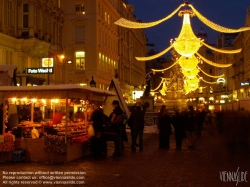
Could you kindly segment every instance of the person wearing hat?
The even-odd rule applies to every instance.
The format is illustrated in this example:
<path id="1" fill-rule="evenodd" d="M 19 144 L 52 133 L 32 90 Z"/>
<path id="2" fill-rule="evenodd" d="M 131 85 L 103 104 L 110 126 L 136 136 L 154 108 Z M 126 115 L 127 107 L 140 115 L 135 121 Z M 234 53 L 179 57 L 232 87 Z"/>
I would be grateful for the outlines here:
<path id="1" fill-rule="evenodd" d="M 113 112 L 110 114 L 109 118 L 114 127 L 116 132 L 115 145 L 115 150 L 113 156 L 121 156 L 122 154 L 123 149 L 122 146 L 122 140 L 123 122 L 123 112 L 121 108 L 120 109 L 119 101 L 117 100 L 113 100 L 112 104 L 113 108 Z"/>

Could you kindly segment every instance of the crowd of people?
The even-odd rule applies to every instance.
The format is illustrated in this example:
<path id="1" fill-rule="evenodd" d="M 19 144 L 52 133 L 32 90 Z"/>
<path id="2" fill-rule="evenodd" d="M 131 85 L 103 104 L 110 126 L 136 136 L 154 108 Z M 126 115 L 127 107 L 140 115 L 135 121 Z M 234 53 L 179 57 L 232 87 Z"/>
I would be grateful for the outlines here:
<path id="1" fill-rule="evenodd" d="M 242 108 L 239 112 L 231 111 L 223 111 L 214 113 L 214 112 L 202 110 L 196 110 L 192 107 L 190 107 L 185 111 L 180 111 L 176 110 L 174 114 L 170 114 L 166 106 L 163 104 L 158 115 L 157 125 L 159 130 L 159 149 L 170 149 L 170 136 L 174 133 L 176 150 L 182 150 L 182 142 L 184 138 L 187 138 L 189 144 L 188 149 L 194 149 L 197 147 L 197 143 L 201 138 L 204 125 L 209 135 L 219 134 L 230 150 L 235 150 L 236 147 L 242 146 L 249 151 L 250 145 L 250 113 Z M 121 156 L 123 153 L 123 142 L 128 140 L 125 129 L 127 123 L 131 131 L 131 151 L 136 153 L 136 147 L 138 147 L 141 152 L 143 148 L 144 117 L 146 112 L 146 107 L 141 102 L 137 102 L 130 110 L 131 114 L 129 119 L 124 121 L 124 113 L 121 108 L 118 101 L 114 100 L 112 103 L 114 109 L 108 118 L 98 106 L 94 111 L 91 118 L 95 132 L 95 136 L 91 138 L 92 146 L 92 151 L 99 154 L 104 150 L 106 150 L 105 129 L 102 124 L 108 124 L 112 126 L 114 131 L 114 138 L 115 148 L 113 156 Z M 139 135 L 139 144 L 135 143 Z M 105 148 L 104 149 L 100 149 L 100 145 Z"/>

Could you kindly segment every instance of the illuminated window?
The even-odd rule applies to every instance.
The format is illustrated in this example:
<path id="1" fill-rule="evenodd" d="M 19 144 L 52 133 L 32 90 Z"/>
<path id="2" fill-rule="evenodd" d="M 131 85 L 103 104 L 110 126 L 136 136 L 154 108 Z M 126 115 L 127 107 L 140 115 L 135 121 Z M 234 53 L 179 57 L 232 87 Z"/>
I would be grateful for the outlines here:
<path id="1" fill-rule="evenodd" d="M 76 5 L 75 8 L 76 14 L 85 14 L 85 9 L 84 5 Z"/>
<path id="2" fill-rule="evenodd" d="M 107 23 L 107 12 L 105 12 L 105 20 Z"/>
<path id="3" fill-rule="evenodd" d="M 108 14 L 108 24 L 110 24 L 110 16 Z"/>
<path id="4" fill-rule="evenodd" d="M 85 52 L 83 51 L 79 51 L 81 52 L 76 52 L 76 70 L 79 71 L 84 71 L 85 69 Z"/>
<path id="5" fill-rule="evenodd" d="M 102 55 L 103 54 L 99 53 L 99 62 L 98 69 L 101 70 L 101 65 Z"/>
<path id="6" fill-rule="evenodd" d="M 102 55 L 102 71 L 105 71 L 105 58 L 103 54 Z"/>

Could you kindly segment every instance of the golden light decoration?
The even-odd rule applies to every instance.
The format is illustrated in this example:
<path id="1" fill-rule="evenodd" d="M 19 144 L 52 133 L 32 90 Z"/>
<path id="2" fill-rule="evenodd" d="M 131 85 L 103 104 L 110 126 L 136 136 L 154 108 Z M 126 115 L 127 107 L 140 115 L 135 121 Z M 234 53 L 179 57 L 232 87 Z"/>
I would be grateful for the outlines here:
<path id="1" fill-rule="evenodd" d="M 238 53 L 242 51 L 242 48 L 234 50 L 228 50 L 215 48 L 209 45 L 202 41 L 201 43 L 205 46 L 214 51 L 216 51 L 222 53 L 231 54 Z"/>
<path id="2" fill-rule="evenodd" d="M 199 85 L 199 81 L 201 81 L 196 77 L 192 79 L 187 79 L 186 81 L 188 86 L 194 87 L 198 85 Z"/>
<path id="3" fill-rule="evenodd" d="M 204 80 L 201 76 L 201 80 L 206 83 L 209 84 L 216 84 L 218 82 L 211 82 Z"/>
<path id="4" fill-rule="evenodd" d="M 223 67 L 223 68 L 232 66 L 232 64 L 221 64 L 215 63 L 205 58 L 198 53 L 195 54 L 202 60 L 208 64 L 209 64 L 216 67 Z"/>
<path id="5" fill-rule="evenodd" d="M 213 75 L 208 74 L 200 68 L 198 67 L 201 72 L 207 76 L 213 78 L 220 78 L 226 76 L 224 74 L 216 76 L 211 76 Z"/>
<path id="6" fill-rule="evenodd" d="M 161 79 L 162 79 L 160 83 L 157 87 L 158 88 L 153 89 L 155 90 L 150 90 L 150 92 L 154 92 L 154 91 L 158 90 L 165 80 L 166 79 L 161 77 Z"/>
<path id="7" fill-rule="evenodd" d="M 194 69 L 195 69 L 199 62 L 199 60 L 193 55 L 190 57 L 181 56 L 178 61 L 180 66 L 181 66 L 181 68 L 185 70 L 190 71 Z"/>
<path id="8" fill-rule="evenodd" d="M 165 81 L 165 79 L 162 85 L 162 90 L 161 88 L 160 92 L 164 97 L 166 95 L 167 87 Z"/>
<path id="9" fill-rule="evenodd" d="M 123 27 L 130 28 L 139 29 L 152 27 L 157 25 L 167 20 L 176 14 L 180 8 L 184 6 L 186 4 L 181 4 L 179 7 L 170 14 L 162 19 L 161 19 L 157 21 L 146 23 L 135 22 L 128 20 L 124 18 L 121 18 L 115 22 L 115 24 Z"/>
<path id="10" fill-rule="evenodd" d="M 173 45 L 170 46 L 161 52 L 157 54 L 147 57 L 134 57 L 139 61 L 146 61 L 155 59 L 163 55 L 168 52 L 172 47 L 173 49 Z"/>
<path id="11" fill-rule="evenodd" d="M 183 23 L 181 31 L 178 37 L 174 42 L 173 44 L 176 51 L 181 55 L 186 57 L 190 57 L 196 53 L 199 49 L 201 46 L 201 40 L 195 36 L 195 35 L 193 32 L 190 21 L 190 13 L 191 15 L 193 14 L 189 11 L 187 10 L 185 11 L 181 11 L 181 15 L 183 15 Z"/>
<path id="12" fill-rule="evenodd" d="M 224 27 L 212 22 L 212 21 L 209 20 L 202 15 L 190 4 L 188 6 L 192 9 L 196 16 L 205 24 L 211 28 L 217 31 L 224 33 L 235 33 L 239 32 L 246 31 L 250 30 L 250 27 L 244 27 L 237 29 L 233 29 Z"/>
<path id="13" fill-rule="evenodd" d="M 189 71 L 182 69 L 182 71 L 183 75 L 189 79 L 191 79 L 195 78 L 198 74 L 199 73 L 199 69 L 195 68 L 195 69 Z"/>
<path id="14" fill-rule="evenodd" d="M 150 69 L 154 72 L 163 72 L 171 68 L 177 64 L 179 62 L 177 61 L 170 66 L 164 69 L 159 70 L 157 69 Z"/>

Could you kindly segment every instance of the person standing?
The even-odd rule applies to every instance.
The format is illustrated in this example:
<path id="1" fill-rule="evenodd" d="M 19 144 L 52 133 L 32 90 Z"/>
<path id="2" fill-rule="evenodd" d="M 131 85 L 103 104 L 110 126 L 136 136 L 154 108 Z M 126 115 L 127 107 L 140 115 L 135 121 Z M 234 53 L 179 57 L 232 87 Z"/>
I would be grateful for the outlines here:
<path id="1" fill-rule="evenodd" d="M 172 125 L 174 126 L 175 136 L 176 144 L 176 148 L 177 150 L 181 150 L 182 144 L 182 140 L 185 136 L 184 123 L 185 125 L 185 116 L 180 114 L 177 110 L 175 116 L 173 116 L 172 121 Z"/>
<path id="2" fill-rule="evenodd" d="M 107 150 L 107 144 L 105 138 L 103 138 L 104 128 L 103 126 L 104 122 L 104 115 L 102 109 L 97 105 L 95 105 L 95 108 L 91 115 L 90 120 L 92 123 L 95 134 L 90 140 L 91 140 L 91 152 L 95 153 L 94 154 L 94 156 L 101 156 L 102 152 L 104 152 L 106 156 Z"/>
<path id="3" fill-rule="evenodd" d="M 132 112 L 133 125 L 132 126 L 133 131 L 132 140 L 131 151 L 135 152 L 136 150 L 136 140 L 139 134 L 139 150 L 142 151 L 143 149 L 143 138 L 144 122 L 144 118 L 146 110 L 146 108 L 139 103 L 134 109 Z"/>
<path id="4" fill-rule="evenodd" d="M 170 147 L 170 135 L 172 134 L 171 129 L 171 118 L 168 114 L 168 110 L 167 110 L 165 105 L 163 105 L 159 114 L 158 119 L 159 137 L 159 148 L 162 149 L 169 149 Z"/>
<path id="5" fill-rule="evenodd" d="M 122 144 L 123 139 L 122 141 L 123 122 L 123 112 L 121 108 L 120 109 L 119 101 L 117 100 L 113 100 L 112 104 L 113 108 L 113 112 L 110 114 L 109 118 L 114 128 L 116 133 L 115 142 L 115 150 L 113 156 L 121 156 L 123 151 Z"/>
<path id="6" fill-rule="evenodd" d="M 195 113 L 193 107 L 189 107 L 190 111 L 188 111 L 186 119 L 187 130 L 189 143 L 190 145 L 187 147 L 191 149 L 196 148 L 196 123 L 197 121 Z"/>

